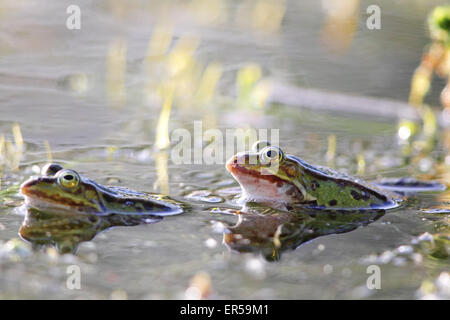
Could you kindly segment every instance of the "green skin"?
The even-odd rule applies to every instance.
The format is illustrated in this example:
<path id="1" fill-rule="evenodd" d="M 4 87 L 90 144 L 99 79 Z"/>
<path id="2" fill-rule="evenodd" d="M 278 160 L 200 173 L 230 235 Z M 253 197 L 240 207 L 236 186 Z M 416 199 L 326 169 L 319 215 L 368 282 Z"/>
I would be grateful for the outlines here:
<path id="1" fill-rule="evenodd" d="M 158 215 L 160 216 L 178 214 L 182 212 L 182 209 L 172 201 L 155 195 L 144 194 L 116 187 L 106 187 L 82 176 L 72 170 L 66 170 L 56 164 L 49 164 L 43 168 L 41 176 L 37 177 L 32 177 L 21 185 L 20 190 L 25 199 L 26 204 L 31 207 L 48 212 L 62 213 L 63 212 L 93 214 L 101 215 L 116 214 L 139 214 Z"/>
<path id="2" fill-rule="evenodd" d="M 268 148 L 276 147 L 267 147 L 258 152 L 256 151 L 238 153 L 227 162 L 227 169 L 239 183 L 243 191 L 243 200 L 266 203 L 279 208 L 289 208 L 294 205 L 299 205 L 306 208 L 325 210 L 329 209 L 336 210 L 392 209 L 398 206 L 402 199 L 393 194 L 381 190 L 362 181 L 338 173 L 327 168 L 316 167 L 295 156 L 285 154 L 279 149 L 281 156 L 271 162 L 261 161 Z"/>

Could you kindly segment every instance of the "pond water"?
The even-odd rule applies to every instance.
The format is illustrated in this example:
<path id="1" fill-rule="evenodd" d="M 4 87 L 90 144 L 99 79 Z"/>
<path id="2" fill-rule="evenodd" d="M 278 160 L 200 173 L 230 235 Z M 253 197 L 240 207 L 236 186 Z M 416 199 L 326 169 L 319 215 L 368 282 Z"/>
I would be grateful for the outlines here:
<path id="1" fill-rule="evenodd" d="M 432 172 L 434 178 L 445 179 L 445 172 L 433 172 L 433 164 L 447 155 L 442 143 L 420 161 L 409 163 L 397 135 L 398 119 L 309 110 L 299 101 L 297 106 L 274 103 L 261 106 L 255 102 L 264 101 L 268 81 L 362 96 L 407 101 L 411 76 L 428 41 L 424 20 L 433 7 L 447 1 L 378 1 L 382 15 L 382 30 L 368 30 L 365 25 L 367 1 L 354 1 L 356 14 L 341 21 L 327 15 L 320 1 L 249 1 L 245 5 L 238 1 L 76 1 L 81 10 L 81 30 L 68 30 L 66 9 L 73 1 L 59 1 L 43 5 L 37 0 L 0 2 L 0 95 L 1 103 L 0 136 L 13 143 L 6 143 L 1 159 L 0 250 L 0 298 L 175 299 L 189 297 L 189 283 L 203 281 L 211 289 L 208 298 L 233 299 L 420 298 L 431 292 L 439 297 L 439 285 L 448 285 L 441 273 L 448 270 L 448 239 L 427 240 L 427 234 L 448 234 L 448 211 L 425 212 L 421 210 L 446 204 L 446 192 L 430 192 L 409 196 L 405 205 L 398 209 L 357 219 L 357 225 L 331 224 L 331 230 L 310 238 L 294 233 L 305 229 L 305 216 L 286 216 L 292 235 L 277 253 L 277 259 L 270 259 L 264 246 L 274 247 L 272 238 L 263 243 L 252 242 L 240 252 L 230 239 L 230 232 L 243 233 L 270 226 L 271 220 L 256 221 L 229 212 L 240 208 L 235 201 L 239 186 L 226 171 L 224 162 L 216 164 L 178 164 L 173 161 L 170 150 L 156 152 L 154 148 L 161 106 L 173 97 L 169 126 L 170 131 L 184 128 L 193 134 L 196 121 L 202 121 L 203 129 L 218 128 L 225 135 L 226 129 L 247 128 L 279 129 L 280 146 L 289 153 L 302 157 L 310 163 L 331 166 L 338 170 L 370 180 L 382 177 L 421 177 Z M 51 246 L 34 247 L 22 239 L 14 243 L 25 217 L 17 187 L 50 160 L 71 168 L 102 184 L 127 187 L 134 190 L 166 194 L 190 206 L 183 214 L 167 217 L 153 223 L 97 229 L 80 244 L 74 254 L 60 254 Z M 81 267 L 81 290 L 67 289 L 67 267 L 72 265 Z M 368 266 L 376 264 L 381 269 L 381 290 L 367 289 Z M 443 81 L 437 80 L 427 102 L 437 105 Z M 334 136 L 337 150 L 329 153 Z M 212 85 L 217 74 L 220 79 L 216 87 Z M 252 209 L 262 213 L 265 209 L 258 206 Z M 21 146 L 17 127 L 24 141 Z M 165 48 L 165 40 L 173 50 Z"/>

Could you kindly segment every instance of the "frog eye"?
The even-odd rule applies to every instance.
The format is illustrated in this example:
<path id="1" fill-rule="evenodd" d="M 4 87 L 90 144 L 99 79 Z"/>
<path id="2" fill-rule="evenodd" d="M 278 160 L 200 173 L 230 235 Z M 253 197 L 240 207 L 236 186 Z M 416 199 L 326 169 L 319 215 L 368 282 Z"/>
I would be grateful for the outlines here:
<path id="1" fill-rule="evenodd" d="M 75 171 L 71 170 L 64 170 L 59 172 L 57 177 L 57 181 L 59 185 L 65 188 L 73 188 L 77 187 L 80 181 L 80 176 Z"/>
<path id="2" fill-rule="evenodd" d="M 260 158 L 262 163 L 267 164 L 275 162 L 280 162 L 283 160 L 284 156 L 283 152 L 280 148 L 273 146 L 269 146 L 267 147 L 266 147 L 260 151 Z"/>
<path id="3" fill-rule="evenodd" d="M 46 176 L 52 176 L 57 175 L 55 174 L 64 168 L 60 165 L 55 163 L 47 163 L 41 170 L 41 175 Z"/>
<path id="4" fill-rule="evenodd" d="M 271 145 L 270 142 L 262 140 L 261 140 L 254 143 L 251 149 L 255 152 L 259 152 L 264 148 Z"/>

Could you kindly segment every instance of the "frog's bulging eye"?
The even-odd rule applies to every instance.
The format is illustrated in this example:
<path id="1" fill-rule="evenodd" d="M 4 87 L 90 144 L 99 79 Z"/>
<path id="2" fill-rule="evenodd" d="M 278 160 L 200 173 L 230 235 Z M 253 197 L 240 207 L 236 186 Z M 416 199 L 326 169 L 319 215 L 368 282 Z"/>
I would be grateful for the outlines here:
<path id="1" fill-rule="evenodd" d="M 59 185 L 65 188 L 69 188 L 69 189 L 77 187 L 80 181 L 80 177 L 79 176 L 75 171 L 71 170 L 64 170 L 60 172 L 59 173 L 57 179 Z"/>
<path id="2" fill-rule="evenodd" d="M 259 152 L 264 148 L 268 146 L 271 146 L 270 142 L 262 140 L 255 142 L 252 147 L 252 151 L 257 152 Z"/>
<path id="3" fill-rule="evenodd" d="M 43 167 L 41 171 L 41 175 L 46 176 L 52 176 L 57 175 L 55 174 L 64 168 L 60 165 L 55 163 L 48 163 Z"/>
<path id="4" fill-rule="evenodd" d="M 283 160 L 284 156 L 283 152 L 280 148 L 273 146 L 269 146 L 267 147 L 266 147 L 260 151 L 260 158 L 262 163 L 267 164 L 275 162 L 280 162 Z"/>

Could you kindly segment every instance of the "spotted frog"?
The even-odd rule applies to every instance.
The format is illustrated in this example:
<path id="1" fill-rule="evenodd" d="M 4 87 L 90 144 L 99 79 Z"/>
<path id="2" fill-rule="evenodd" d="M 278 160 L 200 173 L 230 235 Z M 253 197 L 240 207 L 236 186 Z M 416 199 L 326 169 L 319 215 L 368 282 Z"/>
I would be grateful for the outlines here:
<path id="1" fill-rule="evenodd" d="M 94 181 L 82 176 L 74 170 L 66 169 L 57 164 L 48 164 L 42 168 L 41 175 L 36 177 L 32 177 L 21 185 L 20 190 L 25 199 L 25 203 L 30 207 L 47 212 L 58 213 L 66 212 L 82 214 L 93 214 L 98 215 L 121 214 L 135 215 L 136 214 L 164 216 L 178 214 L 183 211 L 181 205 L 166 197 L 150 194 L 137 192 L 127 189 L 119 187 L 109 187 L 99 184 Z"/>
<path id="2" fill-rule="evenodd" d="M 273 207 L 288 209 L 298 206 L 309 209 L 322 210 L 344 210 L 389 209 L 396 208 L 404 201 L 404 197 L 393 191 L 397 190 L 401 191 L 405 189 L 409 191 L 436 190 L 442 190 L 443 186 L 434 182 L 421 182 L 409 180 L 400 180 L 396 183 L 391 180 L 376 184 L 370 184 L 359 179 L 342 174 L 325 167 L 314 166 L 298 157 L 284 153 L 280 148 L 263 141 L 259 141 L 253 146 L 252 151 L 238 153 L 227 162 L 226 167 L 242 188 L 242 201 L 253 201 L 268 204 Z"/>

